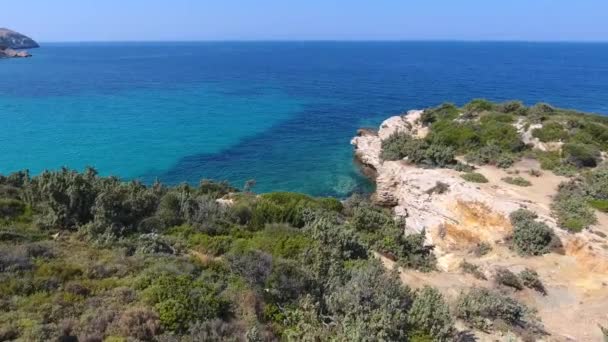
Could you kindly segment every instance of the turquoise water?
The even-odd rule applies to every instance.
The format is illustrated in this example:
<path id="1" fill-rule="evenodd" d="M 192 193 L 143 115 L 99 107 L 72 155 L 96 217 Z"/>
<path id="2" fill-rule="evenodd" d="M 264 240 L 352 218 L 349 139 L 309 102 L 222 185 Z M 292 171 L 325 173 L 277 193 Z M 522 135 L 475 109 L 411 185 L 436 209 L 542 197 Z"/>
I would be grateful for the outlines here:
<path id="1" fill-rule="evenodd" d="M 462 104 L 477 96 L 499 101 L 518 98 L 530 104 L 543 100 L 559 106 L 608 114 L 608 44 L 456 43 L 198 43 L 44 44 L 31 59 L 0 60 L 0 174 L 27 168 L 34 173 L 63 166 L 80 169 L 88 165 L 94 166 L 103 174 L 150 182 L 157 178 L 168 183 L 195 182 L 202 178 L 227 180 L 240 187 L 247 179 L 256 179 L 258 192 L 282 190 L 299 191 L 317 195 L 342 195 L 370 188 L 353 163 L 349 142 L 359 126 L 376 126 L 388 115 L 449 101 Z"/>

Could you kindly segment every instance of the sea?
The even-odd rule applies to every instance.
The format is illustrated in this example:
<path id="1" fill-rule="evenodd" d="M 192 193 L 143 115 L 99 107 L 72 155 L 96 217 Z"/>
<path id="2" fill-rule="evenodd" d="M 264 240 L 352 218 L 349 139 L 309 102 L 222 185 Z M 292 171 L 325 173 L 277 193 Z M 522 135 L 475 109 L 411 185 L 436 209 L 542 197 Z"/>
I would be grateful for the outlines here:
<path id="1" fill-rule="evenodd" d="M 477 97 L 498 101 L 519 99 L 528 104 L 547 102 L 557 106 L 608 115 L 608 44 L 594 43 L 461 42 L 134 42 L 130 43 L 42 43 L 40 49 L 32 50 L 33 58 L 0 60 L 0 174 L 26 169 L 35 175 L 46 169 L 95 167 L 101 175 L 115 175 L 125 180 L 160 181 L 170 184 L 186 183 L 196 184 L 202 179 L 226 180 L 240 189 L 247 180 L 256 180 L 255 192 L 295 191 L 317 196 L 347 196 L 352 193 L 369 191 L 372 185 L 363 177 L 354 161 L 350 141 L 359 127 L 376 127 L 389 116 L 450 102 L 461 105 Z"/>

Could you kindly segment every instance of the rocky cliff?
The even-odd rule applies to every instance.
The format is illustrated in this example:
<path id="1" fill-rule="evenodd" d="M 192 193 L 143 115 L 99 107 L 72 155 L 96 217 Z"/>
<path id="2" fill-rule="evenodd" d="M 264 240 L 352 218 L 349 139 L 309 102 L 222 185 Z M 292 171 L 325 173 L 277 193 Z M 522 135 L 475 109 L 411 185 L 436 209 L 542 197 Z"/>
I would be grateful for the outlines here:
<path id="1" fill-rule="evenodd" d="M 34 40 L 24 35 L 8 29 L 4 28 L 0 28 L 0 58 L 21 57 L 29 57 L 31 56 L 28 52 L 24 51 L 16 51 L 18 50 L 36 48 L 40 47 Z"/>
<path id="2" fill-rule="evenodd" d="M 537 309 L 553 341 L 591 341 L 600 337 L 597 326 L 608 318 L 602 308 L 608 307 L 608 245 L 605 237 L 608 233 L 608 215 L 599 212 L 599 223 L 591 230 L 573 234 L 559 228 L 551 214 L 551 202 L 559 184 L 567 178 L 545 173 L 540 179 L 526 174 L 527 169 L 540 168 L 535 160 L 522 160 L 506 171 L 489 165 L 480 167 L 475 171 L 484 175 L 489 181 L 483 184 L 466 182 L 454 169 L 438 168 L 423 168 L 409 163 L 405 160 L 385 161 L 381 159 L 382 141 L 395 132 L 404 132 L 416 137 L 424 137 L 429 129 L 419 124 L 423 111 L 410 111 L 405 115 L 392 117 L 383 122 L 378 131 L 362 129 L 352 141 L 357 159 L 374 172 L 377 189 L 373 197 L 374 201 L 392 209 L 396 217 L 406 217 L 406 230 L 410 232 L 425 231 L 428 243 L 434 245 L 440 272 L 425 274 L 401 269 L 403 280 L 411 286 L 431 285 L 440 288 L 448 298 L 471 286 L 488 287 L 496 286 L 489 281 L 481 281 L 463 273 L 460 268 L 464 260 L 475 262 L 490 280 L 497 268 L 502 267 L 517 271 L 527 268 L 537 269 L 548 289 L 547 296 L 520 292 L 512 294 L 518 299 Z M 563 244 L 563 252 L 536 257 L 521 257 L 508 247 L 513 229 L 508 215 L 521 207 L 536 212 L 542 221 L 552 228 Z M 531 187 L 517 187 L 500 180 L 513 172 L 534 181 Z M 481 243 L 491 246 L 493 251 L 483 256 L 476 256 L 471 252 Z M 519 132 L 526 138 L 529 133 Z"/>

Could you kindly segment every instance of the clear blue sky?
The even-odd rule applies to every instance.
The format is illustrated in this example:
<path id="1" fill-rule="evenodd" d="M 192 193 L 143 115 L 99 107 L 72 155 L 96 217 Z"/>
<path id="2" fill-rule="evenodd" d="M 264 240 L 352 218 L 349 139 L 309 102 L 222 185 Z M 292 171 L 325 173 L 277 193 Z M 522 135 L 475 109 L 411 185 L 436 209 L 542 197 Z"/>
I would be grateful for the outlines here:
<path id="1" fill-rule="evenodd" d="M 608 0 L 213 0 L 5 0 L 0 6 L 0 25 L 20 31 L 40 41 L 185 40 L 428 40 L 471 40 L 608 41 Z"/>

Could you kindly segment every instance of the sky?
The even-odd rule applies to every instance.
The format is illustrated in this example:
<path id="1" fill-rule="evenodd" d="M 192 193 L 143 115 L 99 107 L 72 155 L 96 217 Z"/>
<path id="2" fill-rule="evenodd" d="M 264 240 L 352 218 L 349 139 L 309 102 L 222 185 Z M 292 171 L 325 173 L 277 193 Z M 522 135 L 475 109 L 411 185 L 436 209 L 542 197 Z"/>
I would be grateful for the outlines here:
<path id="1" fill-rule="evenodd" d="M 0 26 L 16 30 L 42 42 L 91 41 L 165 41 L 220 40 L 474 40 L 575 41 L 608 41 L 608 0 L 212 0 L 5 0 L 0 6 Z"/>

